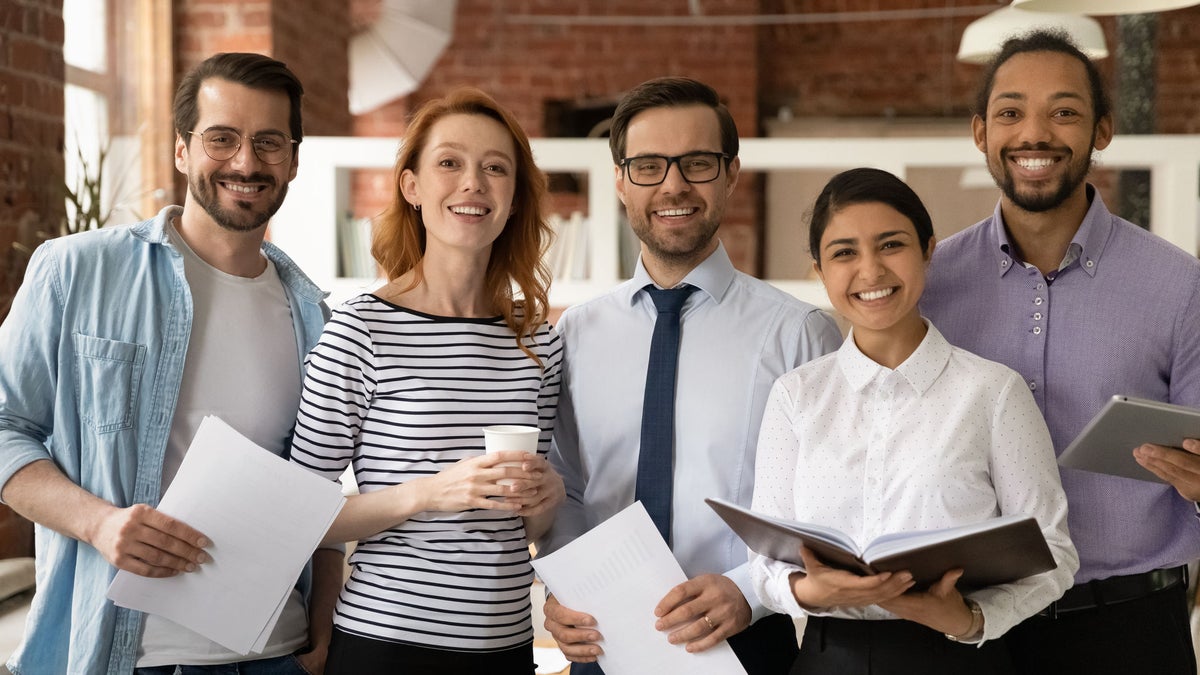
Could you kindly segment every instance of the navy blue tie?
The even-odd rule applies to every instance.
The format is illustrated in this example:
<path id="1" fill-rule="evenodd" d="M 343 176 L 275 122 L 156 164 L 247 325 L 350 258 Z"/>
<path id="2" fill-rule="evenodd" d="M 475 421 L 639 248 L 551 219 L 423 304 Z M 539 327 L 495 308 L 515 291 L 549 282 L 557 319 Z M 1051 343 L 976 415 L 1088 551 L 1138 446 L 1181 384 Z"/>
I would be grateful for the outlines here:
<path id="1" fill-rule="evenodd" d="M 687 298 L 696 288 L 688 285 L 664 291 L 648 284 L 645 288 L 650 295 L 658 312 L 651 342 L 644 397 L 635 499 L 641 501 L 666 542 L 670 545 L 673 468 L 675 394 L 680 335 L 680 312 Z"/>

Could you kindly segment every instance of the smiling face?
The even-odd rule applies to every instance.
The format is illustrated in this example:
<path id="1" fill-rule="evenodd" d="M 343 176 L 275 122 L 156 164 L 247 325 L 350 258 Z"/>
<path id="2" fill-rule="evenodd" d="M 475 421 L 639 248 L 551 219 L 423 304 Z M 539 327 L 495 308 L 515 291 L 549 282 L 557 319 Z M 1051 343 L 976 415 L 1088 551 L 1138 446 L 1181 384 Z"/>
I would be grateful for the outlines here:
<path id="1" fill-rule="evenodd" d="M 845 205 L 832 214 L 820 241 L 819 261 L 814 262 L 814 268 L 824 284 L 833 307 L 852 324 L 858 344 L 871 356 L 863 342 L 911 335 L 914 330 L 923 334 L 924 327 L 917 305 L 924 288 L 926 267 L 934 245 L 931 239 L 928 251 L 922 252 L 915 227 L 909 219 L 891 206 L 878 202 Z"/>
<path id="2" fill-rule="evenodd" d="M 736 185 L 739 162 L 735 157 L 728 168 L 722 166 L 716 181 L 692 184 L 684 180 L 677 165 L 671 165 L 663 182 L 655 186 L 638 186 L 629 181 L 621 167 L 616 168 L 616 184 L 618 195 L 625 206 L 632 229 L 641 241 L 643 258 L 649 268 L 656 264 L 679 268 L 691 268 L 706 258 L 717 246 L 716 232 L 723 216 L 726 201 Z M 715 111 L 704 105 L 650 108 L 636 115 L 629 124 L 626 136 L 625 157 L 635 157 L 645 155 L 676 156 L 696 152 L 722 153 L 722 148 L 719 122 Z"/>
<path id="3" fill-rule="evenodd" d="M 255 155 L 248 137 L 270 132 L 288 135 L 290 110 L 290 102 L 285 92 L 255 89 L 220 78 L 211 78 L 202 83 L 197 96 L 199 114 L 194 135 L 184 132 L 177 137 L 175 154 L 176 168 L 187 175 L 189 188 L 185 209 L 199 207 L 222 229 L 237 232 L 250 232 L 263 227 L 279 208 L 286 196 L 288 184 L 296 175 L 297 155 L 293 148 L 289 159 L 277 165 L 265 164 Z M 200 133 L 210 130 L 236 130 L 243 138 L 242 146 L 232 158 L 222 161 L 213 160 L 205 153 Z"/>
<path id="4" fill-rule="evenodd" d="M 416 170 L 405 169 L 400 176 L 401 193 L 409 203 L 420 208 L 420 214 L 426 233 L 426 255 L 446 247 L 489 253 L 492 244 L 503 230 L 511 213 L 516 185 L 516 153 L 513 138 L 503 124 L 485 115 L 453 114 L 442 118 L 433 125 L 417 162 Z"/>
<path id="5" fill-rule="evenodd" d="M 1071 200 L 1085 200 L 1084 182 L 1090 168 L 1092 150 L 1106 148 L 1112 136 L 1112 122 L 1110 116 L 1095 121 L 1089 83 L 1084 65 L 1068 54 L 1041 51 L 1016 54 L 998 68 L 987 104 L 986 119 L 974 117 L 973 128 L 976 145 L 986 156 L 989 170 L 1007 202 L 1025 211 L 1042 212 L 1054 209 Z"/>

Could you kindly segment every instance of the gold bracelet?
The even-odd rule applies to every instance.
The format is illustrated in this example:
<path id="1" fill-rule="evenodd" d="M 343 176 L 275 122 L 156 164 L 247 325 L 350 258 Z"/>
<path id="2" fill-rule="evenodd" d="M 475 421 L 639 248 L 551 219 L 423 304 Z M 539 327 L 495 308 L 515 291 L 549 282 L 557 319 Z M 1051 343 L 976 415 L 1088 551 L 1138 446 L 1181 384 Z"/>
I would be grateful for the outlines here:
<path id="1" fill-rule="evenodd" d="M 984 628 L 984 619 L 981 607 L 977 602 L 969 598 L 963 599 L 971 612 L 971 622 L 967 631 L 960 635 L 944 634 L 947 639 L 954 642 L 961 642 L 977 638 Z"/>

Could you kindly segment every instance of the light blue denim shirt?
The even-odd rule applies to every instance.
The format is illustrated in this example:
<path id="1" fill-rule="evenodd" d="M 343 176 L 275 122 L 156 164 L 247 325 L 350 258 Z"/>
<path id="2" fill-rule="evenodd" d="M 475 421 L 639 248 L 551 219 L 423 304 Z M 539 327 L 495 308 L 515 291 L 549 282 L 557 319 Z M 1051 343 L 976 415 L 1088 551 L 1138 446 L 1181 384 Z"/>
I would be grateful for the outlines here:
<path id="1" fill-rule="evenodd" d="M 192 301 L 180 252 L 170 244 L 163 226 L 183 210 L 172 205 L 149 221 L 50 240 L 36 250 L 8 317 L 0 327 L 0 487 L 21 468 L 37 460 L 51 460 L 71 480 L 93 494 L 123 508 L 136 503 L 158 504 L 164 455 L 176 405 L 192 324 Z M 17 675 L 80 673 L 131 673 L 138 655 L 143 614 L 114 606 L 104 595 L 116 570 L 91 546 L 40 526 L 36 528 L 37 590 L 27 622 L 24 642 L 6 665 Z M 280 249 L 264 242 L 263 253 L 274 262 L 291 306 L 300 363 L 319 337 L 328 312 L 321 292 Z"/>

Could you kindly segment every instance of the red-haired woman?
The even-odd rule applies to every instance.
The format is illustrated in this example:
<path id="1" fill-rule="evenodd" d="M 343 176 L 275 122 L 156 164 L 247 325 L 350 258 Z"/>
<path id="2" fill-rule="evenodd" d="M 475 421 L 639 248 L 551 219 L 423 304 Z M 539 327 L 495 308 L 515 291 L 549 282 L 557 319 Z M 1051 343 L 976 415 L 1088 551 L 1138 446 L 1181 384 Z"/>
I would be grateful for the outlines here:
<path id="1" fill-rule="evenodd" d="M 397 157 L 394 201 L 377 224 L 371 251 L 390 281 L 382 289 L 354 298 L 336 311 L 317 347 L 310 353 L 292 453 L 292 460 L 334 480 L 350 464 L 362 494 L 350 498 L 328 534 L 327 541 L 359 541 L 350 561 L 352 572 L 339 598 L 327 673 L 533 673 L 528 541 L 547 529 L 564 494 L 562 481 L 546 462 L 559 392 L 561 348 L 558 336 L 546 322 L 548 273 L 541 261 L 550 234 L 541 211 L 546 179 L 534 164 L 527 137 L 509 113 L 481 90 L 461 89 L 424 105 L 413 119 Z M 513 451 L 484 455 L 481 427 L 497 424 L 537 426 L 541 431 L 536 455 Z M 498 466 L 517 459 L 521 468 Z"/>

